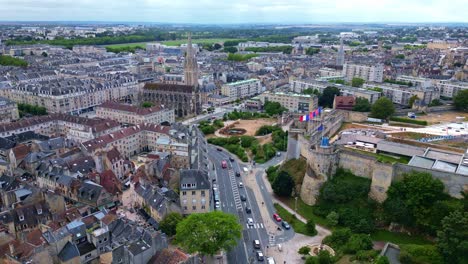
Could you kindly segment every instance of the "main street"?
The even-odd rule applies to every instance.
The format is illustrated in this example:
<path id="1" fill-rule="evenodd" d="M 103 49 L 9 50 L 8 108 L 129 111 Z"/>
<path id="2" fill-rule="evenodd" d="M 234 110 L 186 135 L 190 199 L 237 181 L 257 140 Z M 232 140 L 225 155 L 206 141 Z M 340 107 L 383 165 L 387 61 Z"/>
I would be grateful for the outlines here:
<path id="1" fill-rule="evenodd" d="M 294 230 L 283 230 L 280 235 L 275 236 L 269 232 L 260 211 L 263 206 L 268 210 L 268 216 L 271 217 L 275 211 L 270 195 L 266 190 L 265 184 L 261 178 L 263 172 L 266 167 L 280 163 L 284 157 L 276 157 L 265 164 L 259 165 L 255 168 L 251 165 L 242 163 L 231 154 L 223 150 L 219 152 L 215 146 L 208 145 L 208 155 L 213 165 L 211 169 L 220 193 L 220 201 L 221 205 L 220 209 L 224 212 L 233 214 L 237 216 L 243 228 L 242 235 L 242 239 L 234 249 L 227 253 L 227 257 L 228 263 L 257 263 L 256 251 L 260 250 L 268 258 L 268 250 L 275 245 L 287 241 L 294 236 Z M 256 177 L 259 187 L 262 191 L 262 197 L 256 197 L 253 190 L 247 186 L 240 187 L 239 183 L 249 179 L 246 177 Z M 253 244 L 253 240 L 260 240 L 261 249 L 254 249 Z M 224 159 L 228 164 L 228 168 L 222 168 L 221 164 Z M 253 218 L 253 225 L 246 224 L 248 218 Z M 246 207 L 251 208 L 251 213 L 246 213 Z M 236 177 L 236 172 L 240 172 L 242 177 Z M 241 201 L 241 196 L 245 196 L 246 201 Z M 229 157 L 233 157 L 235 161 L 231 162 Z M 253 170 L 257 171 L 254 176 Z M 279 222 L 278 227 L 282 229 Z"/>

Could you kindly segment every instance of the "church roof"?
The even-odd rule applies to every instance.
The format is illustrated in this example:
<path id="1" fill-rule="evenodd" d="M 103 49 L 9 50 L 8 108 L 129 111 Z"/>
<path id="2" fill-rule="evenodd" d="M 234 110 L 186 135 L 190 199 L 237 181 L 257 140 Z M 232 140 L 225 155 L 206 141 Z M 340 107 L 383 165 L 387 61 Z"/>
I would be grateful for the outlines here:
<path id="1" fill-rule="evenodd" d="M 147 83 L 144 85 L 144 89 L 147 90 L 155 90 L 170 91 L 187 93 L 191 93 L 194 91 L 194 87 L 193 87 L 189 85 L 171 84 L 163 83 Z"/>

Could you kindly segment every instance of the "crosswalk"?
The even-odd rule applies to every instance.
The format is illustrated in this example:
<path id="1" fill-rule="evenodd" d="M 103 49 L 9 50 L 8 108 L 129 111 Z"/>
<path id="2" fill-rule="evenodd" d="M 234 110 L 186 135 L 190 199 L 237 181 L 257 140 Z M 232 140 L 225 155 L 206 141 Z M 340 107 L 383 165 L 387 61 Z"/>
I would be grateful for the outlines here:
<path id="1" fill-rule="evenodd" d="M 247 229 L 258 229 L 265 228 L 263 224 L 264 223 L 253 223 L 255 224 L 251 225 L 246 224 Z"/>
<path id="2" fill-rule="evenodd" d="M 234 198 L 235 205 L 237 210 L 242 210 L 242 203 L 241 203 L 239 191 L 235 175 L 233 170 L 231 169 L 228 171 L 231 184 Z"/>

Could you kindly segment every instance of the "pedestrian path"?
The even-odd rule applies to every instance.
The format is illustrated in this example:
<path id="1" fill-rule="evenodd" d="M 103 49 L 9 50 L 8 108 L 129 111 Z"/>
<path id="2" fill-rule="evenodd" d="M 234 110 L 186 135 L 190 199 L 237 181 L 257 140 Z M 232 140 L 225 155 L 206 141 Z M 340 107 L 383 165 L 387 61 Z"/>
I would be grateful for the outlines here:
<path id="1" fill-rule="evenodd" d="M 251 225 L 246 224 L 247 229 L 259 229 L 264 228 L 266 227 L 262 224 L 264 223 L 253 223 L 255 224 Z"/>

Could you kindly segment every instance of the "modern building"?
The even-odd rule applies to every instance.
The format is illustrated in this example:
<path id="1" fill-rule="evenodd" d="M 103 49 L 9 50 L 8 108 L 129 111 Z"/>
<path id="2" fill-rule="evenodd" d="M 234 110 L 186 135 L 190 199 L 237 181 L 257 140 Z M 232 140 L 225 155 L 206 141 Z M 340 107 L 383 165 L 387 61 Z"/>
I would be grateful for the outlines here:
<path id="1" fill-rule="evenodd" d="M 433 85 L 430 79 L 421 77 L 416 77 L 404 75 L 399 75 L 396 80 L 399 81 L 409 83 L 411 86 L 425 88 L 433 87 Z"/>
<path id="2" fill-rule="evenodd" d="M 238 99 L 242 99 L 254 96 L 260 93 L 262 89 L 260 80 L 256 79 L 250 79 L 246 80 L 240 81 L 226 84 L 221 87 L 221 94 L 230 98 L 231 101 L 234 101 Z"/>
<path id="3" fill-rule="evenodd" d="M 187 170 L 180 170 L 180 201 L 183 214 L 187 215 L 193 213 L 205 213 L 210 211 L 210 188 L 210 181 L 207 172 L 202 170 L 196 170 L 191 169 Z"/>
<path id="4" fill-rule="evenodd" d="M 19 115 L 18 108 L 16 103 L 12 101 L 2 97 L 0 97 L 0 123 L 8 123 L 19 119 Z"/>
<path id="5" fill-rule="evenodd" d="M 174 110 L 155 106 L 147 108 L 135 106 L 114 102 L 106 102 L 96 107 L 96 114 L 98 118 L 101 118 L 114 120 L 120 123 L 133 124 L 149 123 L 152 124 L 160 124 L 166 122 L 170 124 L 175 122 L 175 117 Z"/>
<path id="6" fill-rule="evenodd" d="M 438 99 L 440 96 L 439 91 L 433 87 L 422 88 L 421 86 L 412 87 L 401 85 L 386 83 L 367 83 L 362 87 L 368 89 L 373 89 L 377 88 L 382 90 L 382 95 L 392 100 L 393 103 L 401 105 L 407 106 L 411 97 L 416 96 L 420 99 L 422 103 L 426 105 L 431 103 L 433 99 Z"/>
<path id="7" fill-rule="evenodd" d="M 337 85 L 337 86 L 340 90 L 342 96 L 353 96 L 357 98 L 364 98 L 368 100 L 371 104 L 375 103 L 380 97 L 381 93 L 376 91 L 364 89 L 365 88 L 359 88 L 348 86 L 341 85 Z"/>
<path id="8" fill-rule="evenodd" d="M 295 93 L 302 93 L 303 90 L 307 89 L 318 90 L 319 92 L 323 92 L 323 91 L 326 87 L 330 86 L 330 83 L 322 81 L 319 81 L 311 79 L 298 80 L 296 79 L 290 79 L 289 84 L 290 88 L 290 92 L 291 91 Z"/>
<path id="9" fill-rule="evenodd" d="M 343 66 L 343 74 L 348 82 L 352 80 L 355 76 L 363 79 L 367 82 L 383 82 L 383 74 L 384 68 L 382 64 L 368 65 L 359 64 L 345 63 Z"/>
<path id="10" fill-rule="evenodd" d="M 318 97 L 315 95 L 309 95 L 293 93 L 288 93 L 278 92 L 274 93 L 268 91 L 263 93 L 258 96 L 259 100 L 264 104 L 267 102 L 278 102 L 282 106 L 286 108 L 291 112 L 297 113 L 308 112 L 312 111 L 318 108 Z"/>
<path id="11" fill-rule="evenodd" d="M 463 90 L 468 90 L 468 82 L 458 82 L 446 80 L 440 80 L 435 83 L 435 84 L 438 89 L 439 89 L 441 97 L 442 96 L 452 98 L 460 91 Z"/>

